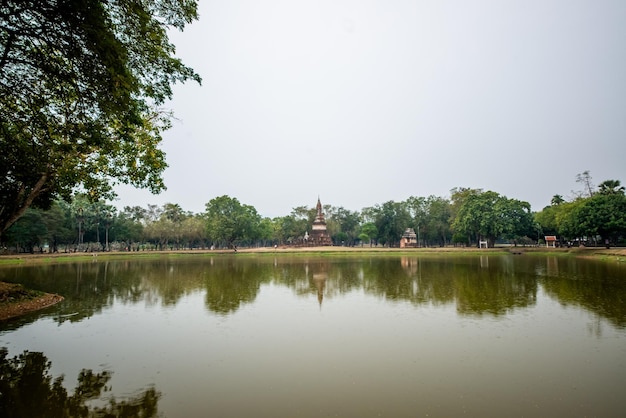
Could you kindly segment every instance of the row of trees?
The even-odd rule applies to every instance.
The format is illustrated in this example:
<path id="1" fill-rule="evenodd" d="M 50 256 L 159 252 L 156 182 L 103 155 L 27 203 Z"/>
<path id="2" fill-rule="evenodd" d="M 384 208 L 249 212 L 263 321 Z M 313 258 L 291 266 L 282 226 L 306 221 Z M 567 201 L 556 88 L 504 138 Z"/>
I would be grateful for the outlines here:
<path id="1" fill-rule="evenodd" d="M 324 206 L 328 230 L 335 245 L 371 245 L 396 246 L 405 230 L 412 227 L 417 234 L 419 246 L 476 245 L 485 240 L 491 248 L 500 240 L 523 245 L 540 243 L 544 235 L 556 235 L 564 242 L 618 243 L 626 237 L 626 197 L 619 181 L 609 180 L 566 201 L 556 194 L 551 205 L 536 213 L 531 212 L 530 203 L 480 189 L 454 188 L 449 198 L 433 196 L 409 198 L 400 202 L 391 201 L 354 211 L 330 205 Z M 183 210 L 178 204 L 169 203 L 160 207 L 155 205 L 127 207 L 120 211 L 102 201 L 91 202 L 84 194 L 69 203 L 58 199 L 49 210 L 31 209 L 5 233 L 5 248 L 20 251 L 42 251 L 47 244 L 50 251 L 92 251 L 154 249 L 169 249 L 247 246 L 302 245 L 305 232 L 309 232 L 317 211 L 313 207 L 301 206 L 294 208 L 289 215 L 273 218 L 262 217 L 254 207 L 229 196 L 216 197 L 208 202 L 203 213 L 197 214 Z"/>
<path id="2" fill-rule="evenodd" d="M 559 237 L 562 244 L 601 244 L 610 245 L 616 243 L 623 242 L 626 237 L 626 200 L 625 189 L 618 180 L 608 180 L 603 182 L 596 188 L 591 183 L 591 178 L 588 172 L 585 172 L 577 178 L 585 185 L 584 191 L 578 194 L 574 199 L 567 201 L 560 195 L 554 195 L 550 204 L 534 215 L 536 222 L 547 235 L 555 235 Z"/>
<path id="3" fill-rule="evenodd" d="M 227 196 L 216 197 L 207 203 L 205 212 L 198 214 L 185 211 L 177 204 L 151 205 L 145 207 L 125 207 L 121 212 L 101 201 L 92 203 L 83 195 L 70 202 L 56 201 L 49 210 L 30 208 L 5 234 L 5 247 L 27 252 L 42 251 L 46 245 L 50 251 L 98 251 L 147 248 L 155 249 L 194 248 L 248 246 L 300 245 L 316 214 L 315 208 L 305 206 L 295 207 L 289 215 L 271 219 L 260 216 L 254 207 L 240 203 L 238 199 Z M 328 230 L 335 245 L 396 245 L 406 228 L 411 227 L 418 232 L 420 245 L 446 245 L 454 241 L 469 244 L 486 234 L 473 219 L 479 216 L 470 205 L 477 196 L 509 200 L 492 192 L 483 192 L 473 189 L 459 189 L 454 192 L 452 200 L 436 197 L 412 197 L 402 202 L 391 201 L 364 209 L 359 212 L 329 205 L 324 206 Z M 506 225 L 491 226 L 492 231 L 504 231 L 512 237 L 522 238 L 525 233 L 506 230 Z M 532 225 L 528 204 L 520 202 L 519 211 L 526 215 L 526 224 Z M 450 221 L 458 217 L 458 227 Z M 494 243 L 497 236 L 494 232 L 490 238 Z M 492 215 L 494 219 L 503 217 Z"/>

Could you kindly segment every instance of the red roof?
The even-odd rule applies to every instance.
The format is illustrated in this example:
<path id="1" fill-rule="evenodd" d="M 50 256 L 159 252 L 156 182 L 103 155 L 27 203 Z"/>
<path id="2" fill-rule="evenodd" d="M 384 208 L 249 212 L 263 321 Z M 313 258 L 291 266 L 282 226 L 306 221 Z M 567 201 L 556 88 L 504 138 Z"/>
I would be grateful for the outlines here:
<path id="1" fill-rule="evenodd" d="M 545 240 L 548 241 L 556 241 L 557 239 L 557 237 L 555 236 L 545 236 Z"/>

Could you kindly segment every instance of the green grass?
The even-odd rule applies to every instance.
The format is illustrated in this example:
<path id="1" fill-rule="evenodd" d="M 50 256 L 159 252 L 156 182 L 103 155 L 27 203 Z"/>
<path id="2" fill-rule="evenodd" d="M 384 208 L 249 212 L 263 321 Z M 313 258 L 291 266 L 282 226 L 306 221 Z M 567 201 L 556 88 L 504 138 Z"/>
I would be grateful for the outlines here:
<path id="1" fill-rule="evenodd" d="M 24 300 L 28 300 L 36 298 L 43 295 L 45 293 L 40 291 L 25 288 L 19 284 L 4 283 L 0 282 L 0 304 L 12 303 Z"/>
<path id="2" fill-rule="evenodd" d="M 615 262 L 626 262 L 626 254 L 608 250 L 582 249 L 575 248 L 551 250 L 539 247 L 519 247 L 482 249 L 454 247 L 440 248 L 424 248 L 412 249 L 353 247 L 324 247 L 315 249 L 307 248 L 273 249 L 269 248 L 257 249 L 240 249 L 236 254 L 233 250 L 199 251 L 193 252 L 184 250 L 176 251 L 153 251 L 131 252 L 102 253 L 86 254 L 66 254 L 20 255 L 0 256 L 0 266 L 48 264 L 82 262 L 89 262 L 99 260 L 124 260 L 201 257 L 320 257 L 328 258 L 349 257 L 398 257 L 403 256 L 418 257 L 455 257 L 464 256 L 471 257 L 479 255 L 510 255 L 512 250 L 519 252 L 525 256 L 592 257 L 597 259 Z"/>

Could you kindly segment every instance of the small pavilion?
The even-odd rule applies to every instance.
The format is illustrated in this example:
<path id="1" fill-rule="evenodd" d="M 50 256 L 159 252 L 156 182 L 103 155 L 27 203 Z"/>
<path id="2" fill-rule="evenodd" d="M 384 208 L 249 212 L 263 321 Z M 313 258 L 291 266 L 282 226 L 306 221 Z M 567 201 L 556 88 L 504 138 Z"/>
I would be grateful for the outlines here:
<path id="1" fill-rule="evenodd" d="M 546 247 L 551 248 L 556 248 L 557 237 L 555 236 L 545 236 Z"/>
<path id="2" fill-rule="evenodd" d="M 413 228 L 407 228 L 404 232 L 400 240 L 400 248 L 415 247 L 417 247 L 417 236 Z"/>

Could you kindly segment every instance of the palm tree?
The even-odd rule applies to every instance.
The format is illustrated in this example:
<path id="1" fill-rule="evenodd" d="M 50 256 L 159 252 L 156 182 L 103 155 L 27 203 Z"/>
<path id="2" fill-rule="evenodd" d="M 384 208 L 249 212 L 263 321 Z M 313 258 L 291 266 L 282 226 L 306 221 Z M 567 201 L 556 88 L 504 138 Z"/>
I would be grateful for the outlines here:
<path id="1" fill-rule="evenodd" d="M 619 180 L 606 180 L 599 185 L 599 194 L 605 194 L 609 195 L 614 194 L 624 194 L 626 189 L 621 184 Z"/>
<path id="2" fill-rule="evenodd" d="M 565 202 L 564 198 L 561 195 L 557 194 L 553 196 L 551 200 L 551 205 L 558 205 Z"/>

